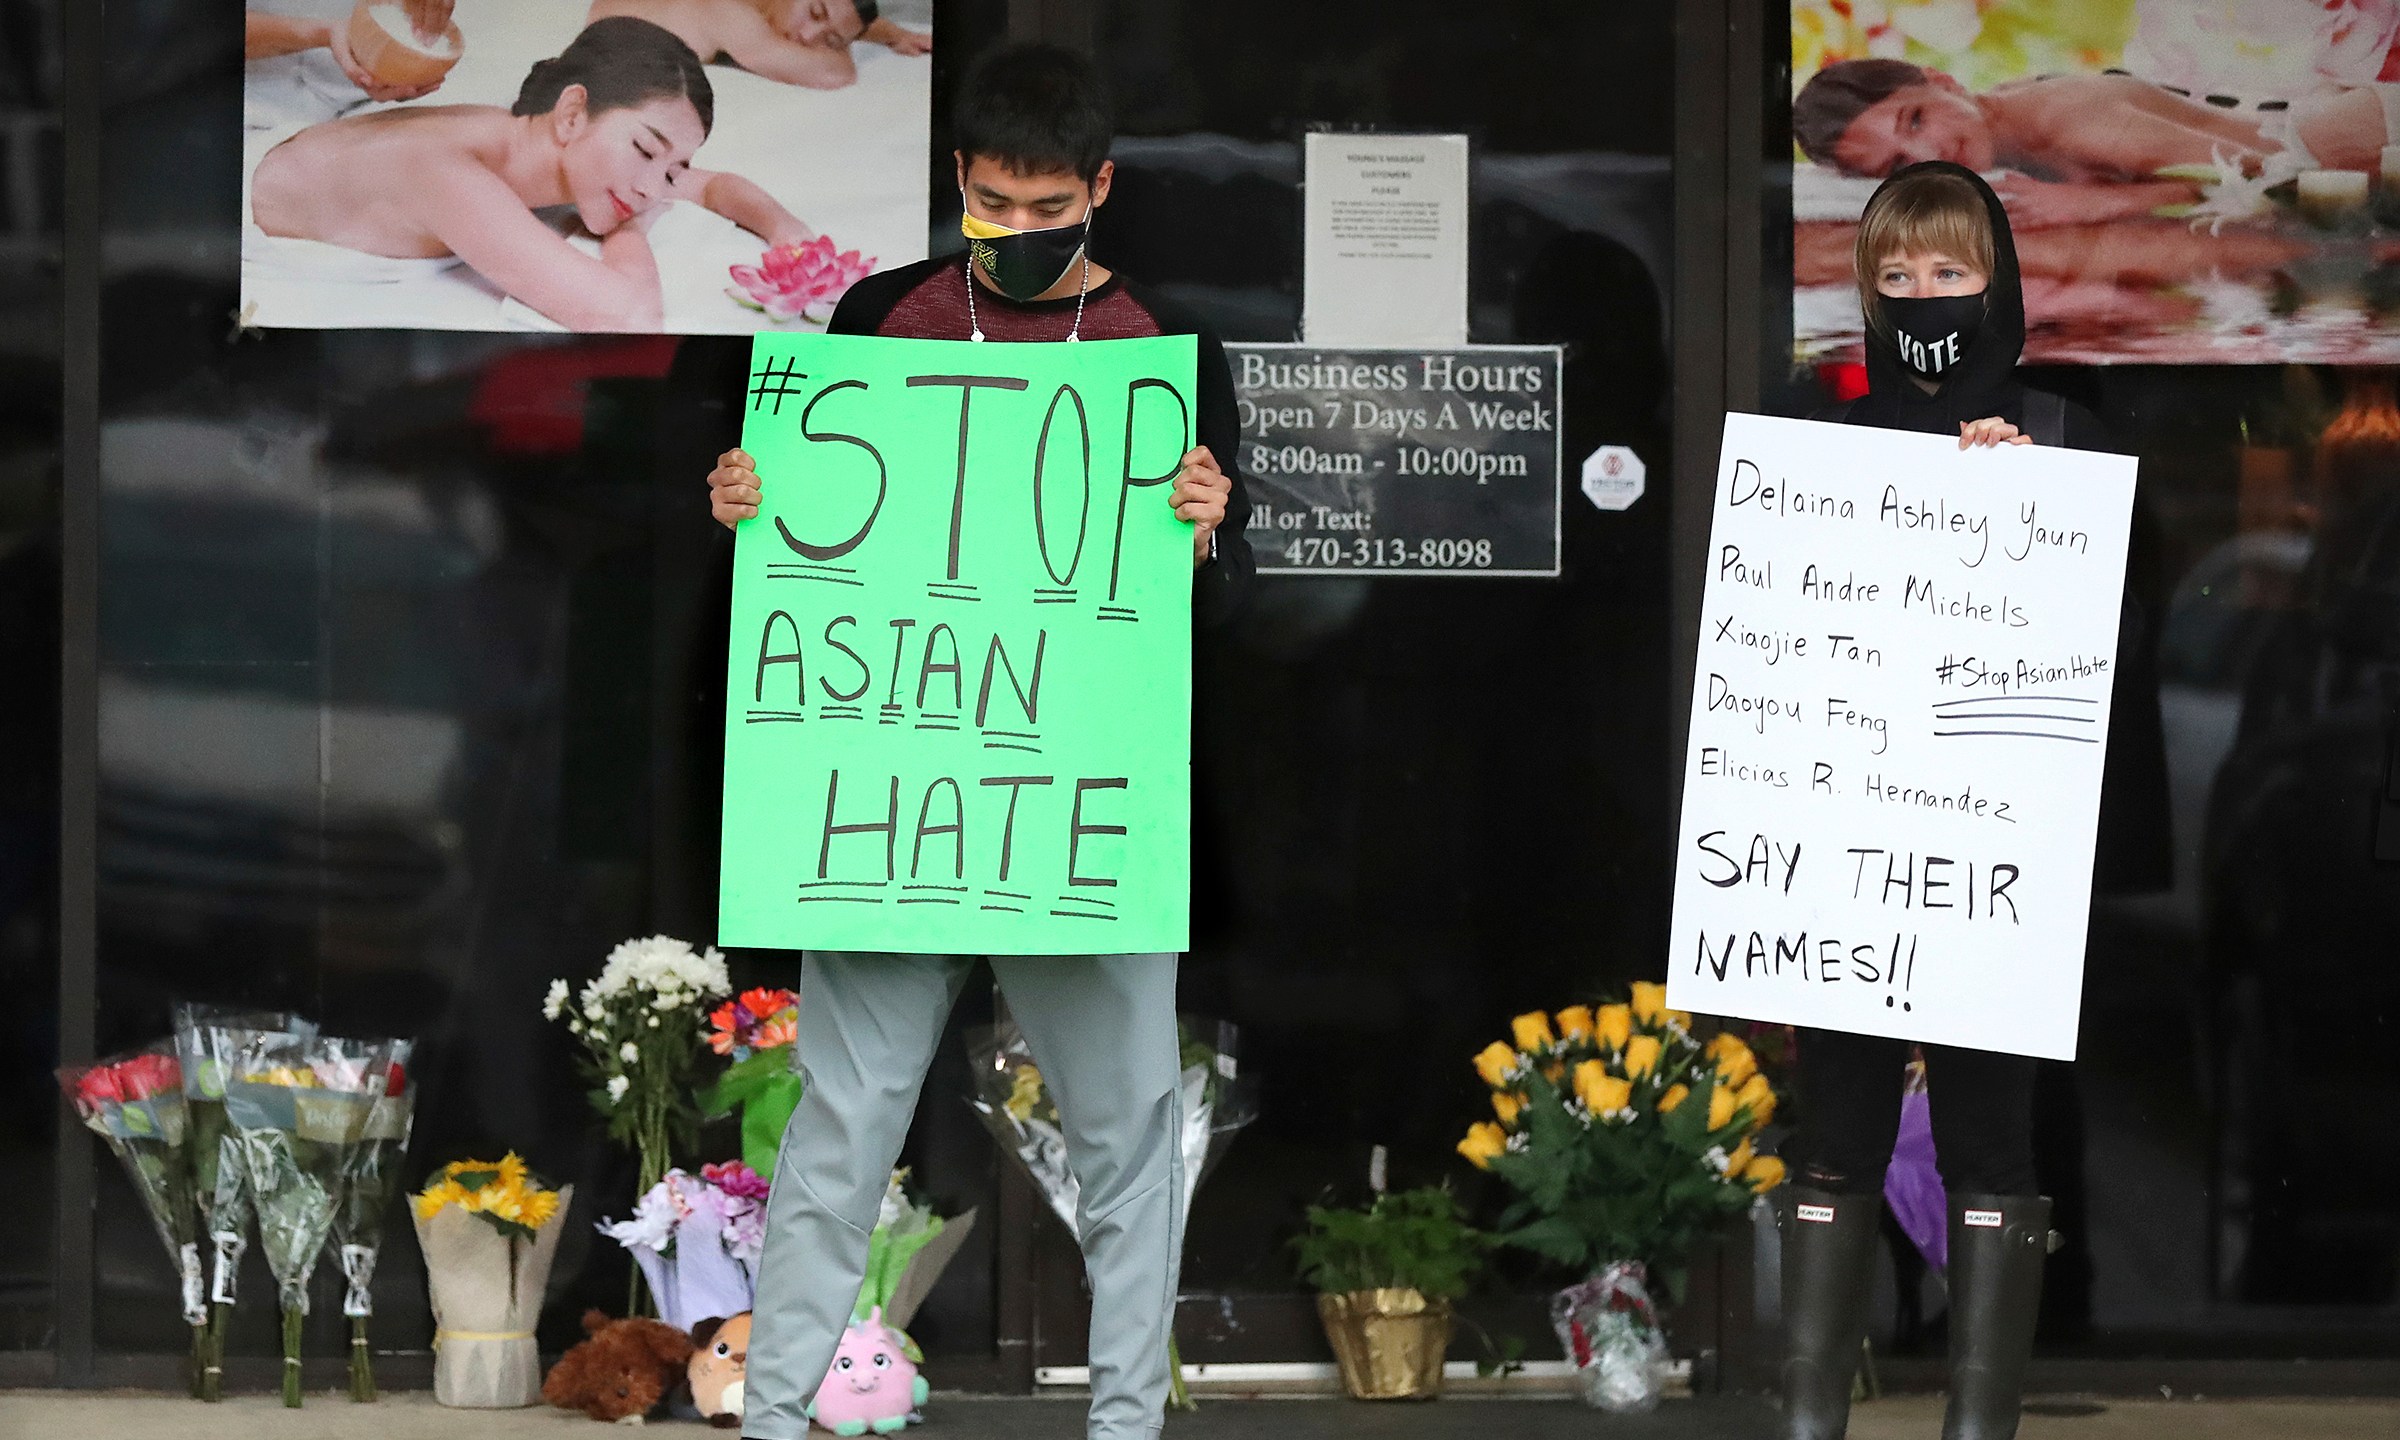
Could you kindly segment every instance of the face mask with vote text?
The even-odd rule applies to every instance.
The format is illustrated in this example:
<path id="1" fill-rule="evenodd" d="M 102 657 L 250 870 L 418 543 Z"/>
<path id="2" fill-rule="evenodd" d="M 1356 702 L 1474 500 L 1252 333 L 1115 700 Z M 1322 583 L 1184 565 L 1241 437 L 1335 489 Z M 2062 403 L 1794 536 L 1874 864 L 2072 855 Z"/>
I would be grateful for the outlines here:
<path id="1" fill-rule="evenodd" d="M 1985 311 L 1985 295 L 1981 292 L 1970 295 L 1922 297 L 1878 296 L 1893 333 L 1901 362 L 1911 373 L 1929 380 L 1940 380 L 1960 363 L 1976 335 Z"/>

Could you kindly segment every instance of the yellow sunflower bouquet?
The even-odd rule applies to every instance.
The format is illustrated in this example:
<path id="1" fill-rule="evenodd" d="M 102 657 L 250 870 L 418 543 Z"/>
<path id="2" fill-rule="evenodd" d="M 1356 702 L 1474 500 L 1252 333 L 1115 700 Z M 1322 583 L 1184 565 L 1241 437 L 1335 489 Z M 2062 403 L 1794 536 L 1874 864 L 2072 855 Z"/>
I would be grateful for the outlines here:
<path id="1" fill-rule="evenodd" d="M 1663 985 L 1640 983 L 1627 1002 L 1523 1014 L 1512 1021 L 1512 1036 L 1487 1046 L 1472 1062 L 1490 1091 L 1495 1118 L 1475 1123 L 1456 1149 L 1471 1163 L 1497 1176 L 1516 1193 L 1495 1234 L 1500 1241 L 1537 1253 L 1584 1277 L 1619 1261 L 1639 1261 L 1673 1293 L 1694 1250 L 1707 1233 L 1784 1178 L 1781 1160 L 1757 1152 L 1753 1141 L 1775 1113 L 1777 1094 L 1746 1042 L 1728 1031 L 1703 1042 L 1693 1034 L 1690 1015 L 1666 1009 Z"/>
<path id="2" fill-rule="evenodd" d="M 500 1162 L 461 1161 L 437 1170 L 414 1200 L 419 1220 L 430 1220 L 446 1206 L 454 1206 L 485 1221 L 503 1234 L 530 1240 L 558 1211 L 561 1196 L 534 1179 L 522 1159 L 511 1151 Z"/>
<path id="3" fill-rule="evenodd" d="M 573 1187 L 551 1190 L 532 1175 L 513 1152 L 496 1163 L 465 1160 L 434 1172 L 412 1203 L 416 1230 L 428 1268 L 430 1301 L 436 1325 L 435 1396 L 441 1404 L 464 1408 L 515 1408 L 533 1404 L 539 1399 L 540 1365 L 534 1330 Z"/>

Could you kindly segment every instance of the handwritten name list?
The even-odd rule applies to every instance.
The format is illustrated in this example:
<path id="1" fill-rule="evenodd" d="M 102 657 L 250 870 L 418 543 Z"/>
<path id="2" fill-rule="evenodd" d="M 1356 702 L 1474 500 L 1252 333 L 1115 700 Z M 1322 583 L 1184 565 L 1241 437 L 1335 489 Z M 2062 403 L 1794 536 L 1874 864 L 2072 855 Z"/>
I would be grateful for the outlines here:
<path id="1" fill-rule="evenodd" d="M 2135 464 L 2132 458 L 2035 446 L 1961 450 L 1947 437 L 1738 414 L 1727 416 L 1716 489 L 1684 780 L 1669 971 L 1670 1003 L 1695 1012 L 2072 1059 Z"/>

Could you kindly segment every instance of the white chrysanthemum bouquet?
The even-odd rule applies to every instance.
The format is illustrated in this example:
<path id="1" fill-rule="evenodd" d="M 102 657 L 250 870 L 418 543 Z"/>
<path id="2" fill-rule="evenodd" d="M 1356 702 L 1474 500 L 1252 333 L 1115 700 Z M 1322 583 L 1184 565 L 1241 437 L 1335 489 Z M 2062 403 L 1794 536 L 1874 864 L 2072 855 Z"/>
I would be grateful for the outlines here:
<path id="1" fill-rule="evenodd" d="M 676 1140 L 692 1143 L 699 1118 L 694 1101 L 702 1057 L 707 1054 L 708 1012 L 731 988 L 724 959 L 713 946 L 698 954 L 686 942 L 658 935 L 618 945 L 598 976 L 571 997 L 567 980 L 553 980 L 543 1006 L 545 1018 L 565 1021 L 584 1051 L 580 1064 L 592 1086 L 589 1098 L 607 1120 L 609 1137 L 632 1148 L 639 1157 L 641 1190 L 656 1186 L 672 1165 L 670 1151 Z"/>

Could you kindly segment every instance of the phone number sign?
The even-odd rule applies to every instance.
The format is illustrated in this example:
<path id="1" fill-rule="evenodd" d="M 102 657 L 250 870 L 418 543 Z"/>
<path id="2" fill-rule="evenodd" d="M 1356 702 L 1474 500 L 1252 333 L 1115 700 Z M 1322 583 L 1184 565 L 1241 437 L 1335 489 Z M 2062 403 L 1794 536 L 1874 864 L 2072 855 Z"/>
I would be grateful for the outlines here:
<path id="1" fill-rule="evenodd" d="M 1549 346 L 1481 346 L 1433 350 L 1342 348 L 1286 344 L 1236 344 L 1226 346 L 1238 396 L 1243 442 L 1238 460 L 1254 504 L 1247 530 L 1261 572 L 1306 575 L 1428 575 L 1555 576 L 1560 573 L 1561 436 L 1559 428 L 1560 350 Z"/>

